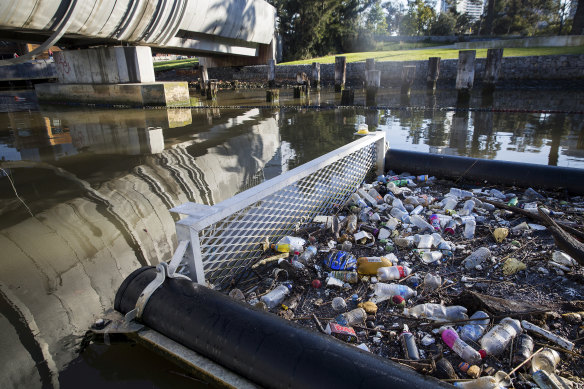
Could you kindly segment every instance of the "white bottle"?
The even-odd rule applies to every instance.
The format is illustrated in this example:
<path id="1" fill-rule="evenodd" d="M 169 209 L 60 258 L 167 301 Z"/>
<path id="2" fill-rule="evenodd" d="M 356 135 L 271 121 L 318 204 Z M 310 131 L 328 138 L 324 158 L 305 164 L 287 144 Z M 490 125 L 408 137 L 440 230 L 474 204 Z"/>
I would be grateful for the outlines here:
<path id="1" fill-rule="evenodd" d="M 476 221 L 472 220 L 467 220 L 469 221 L 466 221 L 464 230 L 463 235 L 465 239 L 471 239 L 474 237 L 476 225 Z"/>
<path id="2" fill-rule="evenodd" d="M 423 218 L 419 215 L 412 215 L 410 218 L 412 224 L 413 224 L 421 230 L 419 231 L 429 231 L 433 233 L 434 229 L 430 223 L 429 223 Z"/>
<path id="3" fill-rule="evenodd" d="M 406 300 L 416 296 L 417 292 L 407 286 L 398 284 L 388 284 L 380 282 L 373 285 L 374 293 L 377 303 L 388 299 L 396 295 L 400 295 Z"/>
<path id="4" fill-rule="evenodd" d="M 475 201 L 470 199 L 466 201 L 465 202 L 462 209 L 459 213 L 461 216 L 465 216 L 470 215 L 475 206 Z"/>
<path id="5" fill-rule="evenodd" d="M 484 376 L 474 380 L 462 382 L 457 382 L 453 385 L 458 388 L 471 389 L 498 389 L 501 387 L 495 377 L 491 376 Z"/>
<path id="6" fill-rule="evenodd" d="M 461 339 L 467 342 L 476 342 L 484 333 L 490 322 L 490 318 L 488 314 L 482 311 L 476 311 L 471 317 L 471 319 L 481 319 L 481 320 L 472 321 L 462 327 L 460 334 Z"/>
<path id="7" fill-rule="evenodd" d="M 424 303 L 404 310 L 404 314 L 413 316 L 419 318 L 425 318 L 436 321 L 446 321 L 465 320 L 469 317 L 466 315 L 467 309 L 461 306 L 445 306 L 440 304 L 428 303 Z"/>
<path id="8" fill-rule="evenodd" d="M 482 349 L 489 355 L 497 356 L 501 354 L 515 337 L 522 332 L 520 321 L 507 317 L 502 320 L 499 324 L 494 327 L 485 335 L 481 338 L 480 343 Z"/>
<path id="9" fill-rule="evenodd" d="M 405 212 L 406 212 L 406 210 L 402 202 L 399 198 L 394 198 L 392 204 L 393 207 L 396 208 L 397 208 Z"/>
<path id="10" fill-rule="evenodd" d="M 388 267 L 382 267 L 377 270 L 377 277 L 379 281 L 384 281 L 397 280 L 405 277 L 409 275 L 411 271 L 408 267 L 404 266 L 392 266 Z"/>
<path id="11" fill-rule="evenodd" d="M 432 235 L 421 235 L 417 246 L 418 249 L 431 249 L 433 244 L 433 239 Z"/>
<path id="12" fill-rule="evenodd" d="M 464 265 L 466 269 L 470 270 L 475 268 L 476 266 L 481 264 L 490 258 L 491 254 L 490 250 L 486 247 L 480 247 L 463 260 L 462 264 Z"/>
<path id="13" fill-rule="evenodd" d="M 261 297 L 261 301 L 263 301 L 270 310 L 275 307 L 283 301 L 285 297 L 289 294 L 290 290 L 286 285 L 280 285 L 274 289 L 267 294 Z"/>
<path id="14" fill-rule="evenodd" d="M 458 202 L 456 198 L 452 196 L 448 196 L 443 199 L 441 203 L 442 207 L 442 209 L 446 210 L 447 209 L 455 209 L 456 206 Z"/>

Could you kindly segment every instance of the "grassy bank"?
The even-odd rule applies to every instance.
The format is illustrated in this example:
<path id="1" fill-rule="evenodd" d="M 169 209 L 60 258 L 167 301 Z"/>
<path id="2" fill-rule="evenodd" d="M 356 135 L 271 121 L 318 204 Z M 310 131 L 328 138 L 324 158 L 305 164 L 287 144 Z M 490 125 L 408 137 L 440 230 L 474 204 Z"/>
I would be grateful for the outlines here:
<path id="1" fill-rule="evenodd" d="M 190 68 L 198 64 L 198 58 L 189 58 L 191 59 L 172 60 L 168 61 L 154 62 L 154 71 L 162 71 L 180 68 Z"/>
<path id="2" fill-rule="evenodd" d="M 281 65 L 286 65 L 309 64 L 316 62 L 324 64 L 335 62 L 335 56 L 342 55 L 346 57 L 348 62 L 355 62 L 364 61 L 369 58 L 373 58 L 377 61 L 397 61 L 426 60 L 431 57 L 440 57 L 443 59 L 457 59 L 458 55 L 459 49 L 449 48 L 426 48 L 428 49 L 405 50 L 393 50 L 369 52 L 351 53 L 332 55 L 323 57 L 304 60 L 281 63 Z M 505 48 L 503 53 L 504 57 L 531 56 L 551 55 L 574 54 L 584 54 L 584 46 L 576 46 L 574 47 L 546 47 L 524 48 Z M 486 58 L 487 49 L 477 49 L 477 58 Z"/>

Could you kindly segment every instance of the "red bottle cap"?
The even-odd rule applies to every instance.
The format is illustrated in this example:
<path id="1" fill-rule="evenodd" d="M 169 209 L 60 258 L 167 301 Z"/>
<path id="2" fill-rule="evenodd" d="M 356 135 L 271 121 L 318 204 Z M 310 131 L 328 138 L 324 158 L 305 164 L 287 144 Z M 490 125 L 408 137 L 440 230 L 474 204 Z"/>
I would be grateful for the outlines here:
<path id="1" fill-rule="evenodd" d="M 482 359 L 486 358 L 487 354 L 485 350 L 482 349 L 478 351 Z"/>
<path id="2" fill-rule="evenodd" d="M 322 284 L 320 280 L 316 279 L 314 280 L 313 280 L 311 284 L 313 288 L 317 289 L 321 287 Z"/>

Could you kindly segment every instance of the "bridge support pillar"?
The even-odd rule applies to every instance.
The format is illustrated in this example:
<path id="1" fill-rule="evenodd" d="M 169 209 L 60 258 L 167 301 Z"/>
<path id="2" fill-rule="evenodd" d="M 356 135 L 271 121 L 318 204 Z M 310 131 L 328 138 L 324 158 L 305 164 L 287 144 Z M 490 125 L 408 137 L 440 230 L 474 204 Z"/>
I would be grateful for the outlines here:
<path id="1" fill-rule="evenodd" d="M 58 83 L 38 84 L 34 87 L 40 101 L 57 102 L 71 102 L 91 104 L 109 104 L 139 106 L 155 105 L 160 106 L 174 106 L 189 105 L 190 101 L 187 82 L 155 82 L 151 48 L 143 46 L 127 47 L 115 46 L 117 47 L 103 47 L 81 50 L 55 52 L 54 57 L 57 73 Z"/>

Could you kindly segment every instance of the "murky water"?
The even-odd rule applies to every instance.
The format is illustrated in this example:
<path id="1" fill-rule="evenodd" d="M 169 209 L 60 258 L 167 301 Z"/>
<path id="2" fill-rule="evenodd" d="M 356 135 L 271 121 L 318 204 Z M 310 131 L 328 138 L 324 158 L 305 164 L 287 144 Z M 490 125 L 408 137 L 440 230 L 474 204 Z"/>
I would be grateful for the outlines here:
<path id="1" fill-rule="evenodd" d="M 584 168 L 584 115 L 565 113 L 540 114 L 539 110 L 581 111 L 584 94 L 555 91 L 498 91 L 490 102 L 477 95 L 471 99 L 471 107 L 492 106 L 496 108 L 530 110 L 522 113 L 443 109 L 457 106 L 454 91 L 440 91 L 434 96 L 416 92 L 407 100 L 390 91 L 379 94 L 377 103 L 393 109 L 345 108 L 341 109 L 263 108 L 265 92 L 260 90 L 220 92 L 218 105 L 240 108 L 219 108 L 126 110 L 75 108 L 62 106 L 38 107 L 31 93 L 20 94 L 17 100 L 8 91 L 0 95 L 0 216 L 0 358 L 2 387 L 183 387 L 201 386 L 173 365 L 138 347 L 126 345 L 104 346 L 94 345 L 81 355 L 75 351 L 82 335 L 91 323 L 113 305 L 114 294 L 123 279 L 137 268 L 169 259 L 175 247 L 174 224 L 176 218 L 167 209 L 190 200 L 211 205 L 353 140 L 358 123 L 367 123 L 370 129 L 384 130 L 393 148 Z M 309 100 L 291 100 L 291 89 L 282 92 L 281 103 L 330 106 L 338 103 L 338 96 L 330 91 L 312 94 Z M 356 104 L 363 104 L 365 96 L 357 92 Z M 404 106 L 428 109 L 400 109 Z"/>

